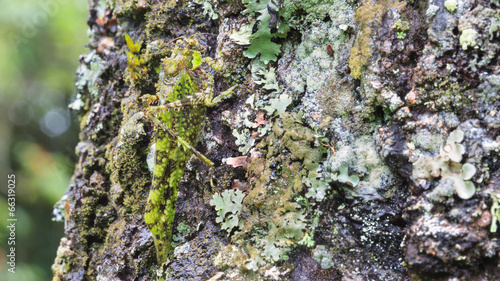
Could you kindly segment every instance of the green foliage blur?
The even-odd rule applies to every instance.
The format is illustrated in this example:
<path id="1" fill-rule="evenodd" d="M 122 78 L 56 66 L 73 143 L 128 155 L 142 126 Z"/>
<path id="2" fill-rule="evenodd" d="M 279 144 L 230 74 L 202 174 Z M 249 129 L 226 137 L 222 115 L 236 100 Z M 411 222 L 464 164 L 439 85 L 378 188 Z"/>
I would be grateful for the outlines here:
<path id="1" fill-rule="evenodd" d="M 78 126 L 75 116 L 66 109 L 75 91 L 74 82 L 79 55 L 86 53 L 88 3 L 84 0 L 71 1 L 65 0 L 18 0 L 16 1 L 2 1 L 0 12 L 0 171 L 2 171 L 0 188 L 0 280 L 52 280 L 52 273 L 50 267 L 54 261 L 59 242 L 64 233 L 64 224 L 52 221 L 52 210 L 54 205 L 63 195 L 69 184 L 76 160 L 74 148 L 78 140 Z M 10 233 L 7 227 L 9 216 L 7 200 L 8 175 L 15 174 L 15 216 L 17 220 L 15 234 L 15 273 L 8 272 L 8 257 L 11 246 L 7 244 Z"/>

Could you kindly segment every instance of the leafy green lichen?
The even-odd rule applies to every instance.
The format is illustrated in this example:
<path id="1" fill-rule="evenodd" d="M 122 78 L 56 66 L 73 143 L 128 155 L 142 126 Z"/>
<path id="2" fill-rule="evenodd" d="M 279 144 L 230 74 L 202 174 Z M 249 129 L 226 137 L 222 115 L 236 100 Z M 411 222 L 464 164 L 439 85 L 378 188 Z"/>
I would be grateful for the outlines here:
<path id="1" fill-rule="evenodd" d="M 77 80 L 75 84 L 78 90 L 83 90 L 86 86 L 92 96 L 99 96 L 98 88 L 96 83 L 101 74 L 105 71 L 107 67 L 104 61 L 99 56 L 95 51 L 91 51 L 84 59 L 84 63 L 80 67 L 80 75 Z M 74 107 L 71 104 L 70 107 Z M 79 110 L 82 107 L 78 107 Z M 78 102 L 82 104 L 84 103 Z"/>
<path id="2" fill-rule="evenodd" d="M 285 112 L 286 108 L 291 104 L 292 100 L 290 96 L 286 94 L 281 94 L 278 98 L 274 98 L 270 99 L 270 106 L 266 106 L 264 109 L 271 115 L 272 114 L 276 111 L 278 115 L 284 112 Z"/>
<path id="3" fill-rule="evenodd" d="M 339 174 L 332 174 L 332 180 L 336 180 L 342 183 L 346 183 L 351 186 L 354 187 L 356 187 L 359 182 L 359 177 L 355 175 L 353 175 L 349 176 L 348 172 L 348 168 L 345 166 L 343 165 L 339 167 Z"/>
<path id="4" fill-rule="evenodd" d="M 328 249 L 323 245 L 318 245 L 312 252 L 312 256 L 315 261 L 319 263 L 322 269 L 326 269 L 330 268 L 334 265 L 331 251 Z"/>
<path id="5" fill-rule="evenodd" d="M 299 115 L 286 112 L 279 114 L 269 135 L 254 148 L 264 154 L 260 157 L 252 157 L 247 169 L 250 187 L 247 195 L 242 201 L 240 214 L 246 214 L 239 217 L 240 230 L 234 233 L 231 238 L 232 242 L 249 255 L 242 266 L 248 270 L 256 271 L 268 265 L 288 258 L 288 253 L 294 245 L 314 245 L 314 230 L 308 232 L 307 238 L 304 239 L 309 222 L 306 217 L 310 208 L 304 208 L 297 201 L 299 197 L 307 201 L 301 194 L 308 169 L 314 170 L 324 157 L 326 148 L 315 141 L 313 130 L 301 124 Z M 229 203 L 219 202 L 222 206 Z"/>
<path id="6" fill-rule="evenodd" d="M 327 179 L 341 183 L 350 196 L 355 196 L 360 197 L 367 201 L 383 198 L 384 192 L 388 192 L 391 188 L 390 183 L 394 177 L 392 173 L 382 160 L 370 134 L 357 137 L 354 141 L 346 143 L 339 143 L 335 144 L 336 154 L 329 150 L 327 159 L 325 162 L 326 171 L 323 172 Z"/>
<path id="7" fill-rule="evenodd" d="M 215 20 L 219 18 L 219 15 L 214 11 L 213 6 L 214 3 L 211 3 L 211 1 L 203 0 L 193 0 L 194 3 L 202 5 L 203 11 L 203 13 L 209 17 L 210 19 Z"/>
<path id="8" fill-rule="evenodd" d="M 262 69 L 257 72 L 257 74 L 262 75 L 264 79 L 255 79 L 255 83 L 259 85 L 262 85 L 263 89 L 277 91 L 275 92 L 280 92 L 280 88 L 278 84 L 274 67 L 270 67 L 269 69 Z"/>
<path id="9" fill-rule="evenodd" d="M 238 226 L 238 217 L 240 213 L 242 205 L 243 198 L 245 197 L 241 190 L 225 190 L 221 195 L 217 194 L 213 194 L 213 198 L 210 202 L 210 205 L 215 206 L 217 213 L 216 223 L 222 223 L 221 227 L 229 233 L 231 232 L 233 228 Z"/>
<path id="10" fill-rule="evenodd" d="M 308 176 L 305 183 L 308 188 L 308 192 L 304 195 L 308 198 L 313 198 L 318 201 L 322 201 L 326 196 L 327 192 L 330 188 L 331 179 L 325 178 L 322 174 L 315 170 L 309 171 Z"/>
<path id="11" fill-rule="evenodd" d="M 234 33 L 230 36 L 232 40 L 239 44 L 246 45 L 246 42 L 250 44 L 245 51 L 244 55 L 249 58 L 254 58 L 260 54 L 260 60 L 267 64 L 270 61 L 276 61 L 277 57 L 281 52 L 280 48 L 281 46 L 271 41 L 274 38 L 285 38 L 289 30 L 289 26 L 284 23 L 279 24 L 276 32 L 271 33 L 270 21 L 272 16 L 269 14 L 268 5 L 269 1 L 249 0 L 242 0 L 242 3 L 246 5 L 246 10 L 242 13 L 246 14 L 250 14 L 253 16 L 259 14 L 253 22 L 248 25 L 244 25 L 239 32 Z M 255 25 L 258 25 L 256 33 L 251 33 Z"/>

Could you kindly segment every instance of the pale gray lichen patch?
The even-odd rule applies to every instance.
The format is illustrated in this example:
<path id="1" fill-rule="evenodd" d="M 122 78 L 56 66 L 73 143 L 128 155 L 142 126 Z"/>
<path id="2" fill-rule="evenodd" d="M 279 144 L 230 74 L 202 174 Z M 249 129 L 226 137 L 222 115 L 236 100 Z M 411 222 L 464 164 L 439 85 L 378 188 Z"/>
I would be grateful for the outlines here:
<path id="1" fill-rule="evenodd" d="M 312 255 L 314 260 L 319 263 L 322 269 L 327 269 L 333 267 L 334 265 L 332 258 L 332 254 L 330 250 L 325 247 L 327 246 L 322 245 L 318 245 L 314 250 L 313 248 Z"/>
<path id="2" fill-rule="evenodd" d="M 331 22 L 317 22 L 317 25 L 312 25 L 306 28 L 303 33 L 303 37 L 301 43 L 297 46 L 292 46 L 288 44 L 284 46 L 284 57 L 296 54 L 296 59 L 291 62 L 290 72 L 284 76 L 284 80 L 290 86 L 292 90 L 302 93 L 306 91 L 311 92 L 319 90 L 323 85 L 325 81 L 325 77 L 334 72 L 329 68 L 335 65 L 334 59 L 327 53 L 326 44 L 332 44 L 332 49 L 338 49 L 344 38 L 343 31 L 336 26 Z"/>
<path id="3" fill-rule="evenodd" d="M 146 135 L 144 128 L 144 122 L 142 121 L 144 117 L 144 114 L 141 110 L 127 120 L 120 130 L 120 140 L 117 147 L 124 145 L 129 145 L 134 143 L 145 135 Z"/>
<path id="4" fill-rule="evenodd" d="M 86 86 L 92 96 L 98 96 L 98 92 L 97 81 L 100 76 L 105 70 L 107 67 L 105 63 L 95 51 L 91 51 L 83 60 L 83 62 L 77 71 L 79 74 L 78 78 L 75 84 L 78 90 L 83 90 Z M 71 107 L 75 105 L 70 105 Z"/>
<path id="5" fill-rule="evenodd" d="M 446 0 L 444 3 L 445 8 L 451 13 L 453 13 L 457 10 L 458 4 L 459 3 L 455 0 Z"/>
<path id="6" fill-rule="evenodd" d="M 436 152 L 440 149 L 444 142 L 443 136 L 439 134 L 434 134 L 430 133 L 427 129 L 423 129 L 417 131 L 412 140 L 415 145 L 416 146 L 423 150 L 430 152 Z"/>
<path id="7" fill-rule="evenodd" d="M 476 168 L 471 163 L 459 164 L 462 160 L 462 156 L 465 152 L 465 147 L 462 143 L 464 136 L 464 132 L 460 130 L 455 130 L 449 134 L 447 141 L 442 147 L 438 155 L 432 157 L 428 155 L 424 154 L 419 155 L 418 160 L 413 165 L 413 178 L 431 180 L 435 178 L 440 178 L 437 186 L 428 194 L 428 198 L 432 201 L 441 201 L 443 196 L 450 196 L 454 194 L 450 191 L 454 189 L 458 196 L 463 199 L 469 199 L 475 194 L 475 186 L 470 180 L 476 172 Z M 420 181 L 423 186 L 430 184 L 424 181 Z"/>
<path id="8" fill-rule="evenodd" d="M 322 20 L 328 16 L 336 25 L 345 24 L 350 21 L 352 21 L 353 10 L 346 1 L 340 0 L 328 0 L 312 1 L 290 0 L 283 0 L 283 7 L 285 7 L 282 12 L 282 17 L 293 20 L 293 14 L 298 10 L 304 10 L 306 15 L 299 19 L 295 19 L 299 22 L 305 22 L 309 23 L 318 20 Z"/>
<path id="9" fill-rule="evenodd" d="M 395 179 L 389 168 L 383 163 L 370 135 L 366 135 L 356 138 L 352 143 L 337 144 L 335 156 L 333 153 L 329 153 L 327 160 L 325 162 L 327 169 L 333 172 L 338 170 L 344 165 L 349 168 L 349 175 L 358 175 L 360 179 L 358 184 L 354 188 L 354 195 L 361 197 L 368 201 L 382 198 L 378 191 L 379 190 L 387 188 Z"/>

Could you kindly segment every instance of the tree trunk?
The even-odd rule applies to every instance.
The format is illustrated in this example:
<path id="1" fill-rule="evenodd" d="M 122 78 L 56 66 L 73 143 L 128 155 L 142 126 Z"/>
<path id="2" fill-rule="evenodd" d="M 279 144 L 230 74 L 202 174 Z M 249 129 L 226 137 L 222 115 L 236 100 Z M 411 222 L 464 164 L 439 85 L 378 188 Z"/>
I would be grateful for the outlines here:
<path id="1" fill-rule="evenodd" d="M 381 0 L 350 1 L 336 0 L 309 1 L 209 0 L 187 1 L 119 0 L 115 1 L 89 1 L 90 52 L 82 57 L 77 73 L 77 97 L 69 107 L 78 114 L 81 124 L 80 142 L 75 149 L 79 158 L 70 187 L 57 207 L 65 216 L 65 231 L 53 266 L 54 280 L 251 280 L 500 280 L 498 232 L 496 228 L 500 214 L 500 69 L 498 63 L 500 14 L 498 1 L 472 0 L 401 1 Z M 204 64 L 197 71 L 188 71 L 202 90 L 209 92 L 209 76 L 214 76 L 213 92 L 215 96 L 234 85 L 238 85 L 232 96 L 209 108 L 195 148 L 215 164 L 213 169 L 193 154 L 182 174 L 172 228 L 174 252 L 165 263 L 158 263 L 153 237 L 144 220 L 153 177 L 148 166 L 148 156 L 157 136 L 165 135 L 147 114 L 153 105 L 144 102 L 144 94 L 152 95 L 173 80 L 158 78 L 163 59 L 178 50 L 194 48 L 189 38 L 201 44 L 200 54 L 225 64 L 220 72 Z M 142 47 L 126 44 L 125 34 Z M 186 129 L 194 125 L 188 115 Z"/>

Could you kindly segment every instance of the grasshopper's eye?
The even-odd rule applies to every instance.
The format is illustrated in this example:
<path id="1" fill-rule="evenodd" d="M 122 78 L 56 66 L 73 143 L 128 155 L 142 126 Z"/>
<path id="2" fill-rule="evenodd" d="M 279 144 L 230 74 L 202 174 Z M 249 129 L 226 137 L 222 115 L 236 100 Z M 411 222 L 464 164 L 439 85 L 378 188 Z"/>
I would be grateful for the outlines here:
<path id="1" fill-rule="evenodd" d="M 194 39 L 190 38 L 189 40 L 188 38 L 188 43 L 190 46 L 194 46 L 197 45 L 197 41 Z"/>

